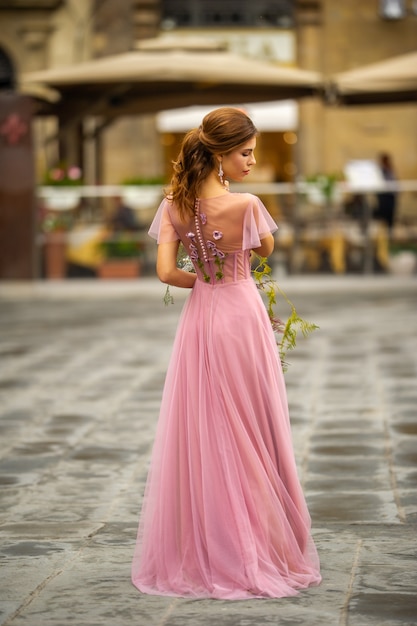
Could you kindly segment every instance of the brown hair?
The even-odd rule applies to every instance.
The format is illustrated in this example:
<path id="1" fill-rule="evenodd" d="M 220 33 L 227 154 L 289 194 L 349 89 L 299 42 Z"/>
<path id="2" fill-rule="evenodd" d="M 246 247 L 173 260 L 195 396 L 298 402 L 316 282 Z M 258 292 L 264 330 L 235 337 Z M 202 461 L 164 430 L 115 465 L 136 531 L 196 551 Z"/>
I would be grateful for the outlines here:
<path id="1" fill-rule="evenodd" d="M 230 107 L 223 107 L 214 110 L 205 116 L 200 127 L 189 131 L 184 138 L 178 158 L 173 164 L 173 174 L 169 191 L 169 198 L 177 205 L 181 220 L 193 214 L 195 201 L 203 182 L 217 165 L 215 157 L 216 154 L 227 154 L 257 135 L 257 130 L 252 121 L 242 110 Z"/>

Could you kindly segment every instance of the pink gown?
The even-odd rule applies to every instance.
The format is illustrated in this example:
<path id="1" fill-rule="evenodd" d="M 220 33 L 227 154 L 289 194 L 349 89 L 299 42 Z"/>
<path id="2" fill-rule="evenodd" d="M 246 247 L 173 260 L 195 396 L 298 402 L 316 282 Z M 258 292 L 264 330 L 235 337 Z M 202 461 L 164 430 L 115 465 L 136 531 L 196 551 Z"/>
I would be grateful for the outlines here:
<path id="1" fill-rule="evenodd" d="M 182 310 L 165 383 L 158 425 L 144 498 L 132 568 L 132 582 L 140 591 L 149 594 L 198 598 L 235 599 L 292 596 L 299 590 L 320 583 L 319 560 L 310 532 L 310 519 L 299 481 L 293 450 L 284 380 L 275 339 L 265 307 L 250 273 L 249 250 L 260 246 L 260 239 L 278 228 L 258 198 L 248 193 L 227 193 L 210 199 L 201 199 L 196 217 L 185 224 L 180 221 L 172 203 L 164 199 L 148 232 L 161 243 L 181 239 L 195 265 L 197 280 Z"/>

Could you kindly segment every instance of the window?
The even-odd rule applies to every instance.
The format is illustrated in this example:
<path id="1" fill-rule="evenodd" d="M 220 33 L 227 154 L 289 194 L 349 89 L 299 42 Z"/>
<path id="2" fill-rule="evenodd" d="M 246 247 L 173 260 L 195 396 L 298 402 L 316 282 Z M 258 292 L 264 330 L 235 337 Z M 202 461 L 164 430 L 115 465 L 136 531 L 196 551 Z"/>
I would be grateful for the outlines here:
<path id="1" fill-rule="evenodd" d="M 13 89 L 15 86 L 15 74 L 14 70 L 13 65 L 10 58 L 2 48 L 0 48 L 0 89 Z"/>
<path id="2" fill-rule="evenodd" d="M 274 27 L 278 28 L 293 26 L 294 0 L 166 0 L 162 0 L 162 27 L 167 30 L 175 28 L 200 27 Z"/>
<path id="3" fill-rule="evenodd" d="M 393 20 L 405 18 L 406 15 L 405 0 L 380 0 L 380 14 L 383 18 Z"/>

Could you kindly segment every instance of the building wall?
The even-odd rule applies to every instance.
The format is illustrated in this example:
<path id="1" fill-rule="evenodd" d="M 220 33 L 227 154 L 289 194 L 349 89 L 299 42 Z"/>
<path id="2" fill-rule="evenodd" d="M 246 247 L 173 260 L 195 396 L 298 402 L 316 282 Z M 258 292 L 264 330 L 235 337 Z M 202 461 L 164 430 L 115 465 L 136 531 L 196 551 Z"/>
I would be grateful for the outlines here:
<path id="1" fill-rule="evenodd" d="M 347 160 L 355 158 L 373 158 L 382 150 L 391 152 L 397 166 L 398 174 L 403 178 L 417 178 L 417 147 L 414 140 L 417 135 L 417 117 L 416 104 L 392 106 L 328 107 L 319 102 L 303 102 L 301 106 L 300 125 L 302 148 L 302 169 L 307 174 L 342 170 Z M 417 44 L 417 16 L 411 12 L 412 3 L 408 2 L 409 14 L 404 20 L 386 21 L 379 16 L 377 1 L 351 0 L 339 3 L 332 0 L 323 0 L 319 17 L 313 24 L 309 23 L 300 28 L 298 40 L 299 64 L 305 68 L 320 71 L 327 77 L 393 56 L 415 51 Z"/>
<path id="2" fill-rule="evenodd" d="M 103 153 L 102 157 L 103 171 L 103 181 L 109 184 L 121 184 L 124 180 L 137 177 L 152 178 L 161 174 L 164 168 L 160 138 L 156 128 L 155 116 L 141 116 L 120 118 L 105 130 L 102 137 Z M 157 35 L 159 22 L 159 0 L 122 0 L 102 2 L 98 0 L 93 0 L 94 11 L 92 45 L 93 57 L 121 54 L 134 49 L 136 40 Z"/>
<path id="3" fill-rule="evenodd" d="M 0 45 L 11 59 L 17 73 L 33 71 L 47 67 L 50 58 L 49 51 L 50 38 L 53 31 L 53 25 L 51 24 L 50 13 L 46 12 L 41 13 L 29 11 L 24 13 L 16 11 L 0 12 Z"/>
<path id="4" fill-rule="evenodd" d="M 157 32 L 161 13 L 159 0 L 67 0 L 55 11 L 1 11 L 0 43 L 11 56 L 18 73 L 77 62 L 93 57 L 119 53 L 133 48 L 137 39 L 152 36 Z M 295 41 L 295 46 L 285 48 L 285 58 L 279 58 L 279 62 L 292 63 L 287 52 L 300 67 L 320 71 L 327 76 L 415 49 L 417 38 L 417 17 L 412 11 L 413 1 L 407 0 L 408 14 L 404 20 L 385 21 L 378 15 L 379 0 L 351 0 L 340 2 L 333 0 L 309 1 L 297 0 L 296 28 L 292 31 L 276 30 L 276 40 L 285 35 L 289 42 Z M 382 149 L 392 153 L 400 178 L 417 178 L 417 152 L 414 139 L 417 135 L 417 117 L 415 105 L 338 108 L 324 106 L 319 99 L 300 102 L 299 128 L 296 160 L 299 174 L 340 171 L 350 158 L 373 158 Z M 164 172 L 163 151 L 152 117 L 120 120 L 106 131 L 102 142 L 106 148 L 104 166 L 106 182 L 120 182 L 122 178 L 136 175 L 153 176 Z M 264 55 L 274 54 L 274 36 L 269 29 L 257 29 L 255 35 L 265 34 L 268 45 L 264 47 Z M 37 134 L 39 143 L 54 130 L 53 124 L 46 127 L 43 121 Z M 38 172 L 44 168 L 45 151 L 39 151 Z M 240 45 L 238 31 L 230 31 L 233 46 Z M 53 149 L 48 148 L 49 160 L 53 155 Z M 215 36 L 225 36 L 225 31 L 219 32 Z M 263 49 L 257 46 L 257 55 Z M 207 28 L 206 35 L 214 32 Z"/>
<path id="5" fill-rule="evenodd" d="M 409 13 L 405 19 L 397 20 L 386 20 L 381 17 L 378 10 L 379 4 L 378 0 L 350 0 L 343 2 L 336 2 L 332 0 L 323 0 L 323 19 L 321 35 L 322 49 L 322 70 L 327 75 L 355 68 L 361 65 L 373 63 L 388 57 L 415 51 L 417 42 L 417 16 L 411 12 L 412 2 L 407 2 Z"/>

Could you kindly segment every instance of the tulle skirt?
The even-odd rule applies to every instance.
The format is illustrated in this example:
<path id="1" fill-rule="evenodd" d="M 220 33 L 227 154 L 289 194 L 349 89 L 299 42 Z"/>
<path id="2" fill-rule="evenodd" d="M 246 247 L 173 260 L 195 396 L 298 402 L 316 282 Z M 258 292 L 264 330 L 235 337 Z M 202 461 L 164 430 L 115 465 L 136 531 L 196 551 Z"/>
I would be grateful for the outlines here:
<path id="1" fill-rule="evenodd" d="M 299 481 L 294 458 L 284 381 L 275 340 L 264 305 L 253 280 L 249 278 L 237 282 L 212 285 L 197 281 L 182 313 L 166 378 L 159 420 L 142 509 L 132 571 L 132 582 L 143 593 L 200 598 L 236 599 L 292 596 L 299 590 L 320 582 L 319 561 L 310 533 L 310 519 Z"/>

